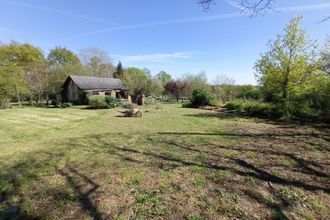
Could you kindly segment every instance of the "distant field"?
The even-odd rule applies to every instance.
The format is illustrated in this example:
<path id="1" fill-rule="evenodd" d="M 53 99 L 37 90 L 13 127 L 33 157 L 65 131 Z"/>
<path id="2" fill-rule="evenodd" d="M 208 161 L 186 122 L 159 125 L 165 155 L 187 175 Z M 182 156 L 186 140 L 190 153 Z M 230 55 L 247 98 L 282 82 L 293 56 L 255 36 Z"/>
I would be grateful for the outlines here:
<path id="1" fill-rule="evenodd" d="M 231 219 L 235 218 L 252 219 L 260 218 L 291 219 L 330 219 L 330 130 L 325 127 L 279 124 L 238 116 L 229 113 L 192 109 L 186 109 L 174 104 L 162 104 L 143 107 L 143 118 L 121 118 L 117 110 L 88 110 L 78 107 L 63 109 L 32 108 L 28 107 L 4 110 L 0 110 L 0 219 L 14 217 L 18 218 L 77 219 L 192 219 Z"/>

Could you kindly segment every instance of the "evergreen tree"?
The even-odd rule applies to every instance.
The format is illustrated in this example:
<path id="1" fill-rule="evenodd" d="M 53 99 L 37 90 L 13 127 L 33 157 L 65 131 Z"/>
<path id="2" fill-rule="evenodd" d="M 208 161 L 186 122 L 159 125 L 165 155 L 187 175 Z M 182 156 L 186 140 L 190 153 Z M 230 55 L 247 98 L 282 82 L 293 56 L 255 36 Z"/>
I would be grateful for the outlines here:
<path id="1" fill-rule="evenodd" d="M 114 78 L 122 79 L 124 74 L 124 71 L 121 61 L 119 61 L 118 66 L 117 64 L 116 70 L 113 75 Z"/>

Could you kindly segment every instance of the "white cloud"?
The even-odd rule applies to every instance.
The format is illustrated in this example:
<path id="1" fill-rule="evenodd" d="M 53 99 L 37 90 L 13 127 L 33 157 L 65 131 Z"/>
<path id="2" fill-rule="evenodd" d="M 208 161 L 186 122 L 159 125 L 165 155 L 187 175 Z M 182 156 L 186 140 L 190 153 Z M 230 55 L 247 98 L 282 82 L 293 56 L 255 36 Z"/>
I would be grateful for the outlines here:
<path id="1" fill-rule="evenodd" d="M 160 22 L 154 22 L 146 23 L 131 25 L 118 26 L 116 27 L 108 28 L 100 30 L 89 32 L 84 33 L 71 36 L 61 39 L 59 40 L 62 41 L 71 40 L 89 36 L 116 31 L 121 30 L 131 29 L 135 29 L 147 27 L 161 26 L 163 25 L 176 24 L 189 23 L 206 21 L 219 20 L 236 17 L 243 16 L 241 13 L 237 12 L 233 13 L 228 13 L 219 15 L 209 16 L 197 17 L 182 19 L 172 20 Z"/>
<path id="2" fill-rule="evenodd" d="M 108 24 L 118 24 L 118 23 L 111 21 L 99 18 L 89 16 L 81 15 L 57 9 L 46 7 L 38 5 L 19 2 L 13 1 L 5 1 L 13 5 L 21 7 L 36 9 L 52 13 L 59 14 L 76 18 L 87 20 L 95 22 L 103 23 Z"/>
<path id="3" fill-rule="evenodd" d="M 308 11 L 319 10 L 323 10 L 330 9 L 330 3 L 320 3 L 322 4 L 307 5 L 297 6 L 283 7 L 275 9 L 275 10 L 279 11 L 288 12 L 301 12 Z"/>
<path id="4" fill-rule="evenodd" d="M 88 32 L 67 37 L 60 39 L 60 41 L 74 40 L 79 38 L 91 36 L 115 31 L 131 29 L 136 29 L 141 28 L 158 26 L 174 24 L 192 23 L 196 22 L 200 22 L 220 20 L 238 17 L 245 16 L 245 14 L 238 12 L 234 12 L 232 13 L 227 13 L 218 15 L 208 16 L 196 17 L 181 19 L 158 22 L 143 23 L 141 24 L 126 25 L 108 28 L 95 31 Z M 315 10 L 323 10 L 330 9 L 330 3 L 324 3 L 322 4 L 305 5 L 299 6 L 293 6 L 289 7 L 275 8 L 274 11 L 278 12 L 299 12 Z M 228 4 L 230 4 L 235 7 L 241 9 L 239 5 L 237 5 L 230 0 L 227 0 Z"/>
<path id="5" fill-rule="evenodd" d="M 177 59 L 186 59 L 191 58 L 191 53 L 183 52 L 175 52 L 173 53 L 159 53 L 153 54 L 133 55 L 110 55 L 114 58 L 126 63 L 137 62 L 166 62 L 171 61 Z"/>

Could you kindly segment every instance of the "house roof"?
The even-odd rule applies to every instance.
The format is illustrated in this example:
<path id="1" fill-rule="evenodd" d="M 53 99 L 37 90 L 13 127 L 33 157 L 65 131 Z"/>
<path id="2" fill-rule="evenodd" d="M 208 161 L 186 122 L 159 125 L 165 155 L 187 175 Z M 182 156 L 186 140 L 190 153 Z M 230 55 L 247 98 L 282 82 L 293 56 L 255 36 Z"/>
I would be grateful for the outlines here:
<path id="1" fill-rule="evenodd" d="M 73 81 L 80 89 L 85 90 L 107 89 L 116 89 L 127 90 L 127 87 L 124 85 L 123 84 L 121 80 L 113 78 L 107 78 L 93 77 L 83 76 L 71 75 L 67 78 L 71 78 Z"/>

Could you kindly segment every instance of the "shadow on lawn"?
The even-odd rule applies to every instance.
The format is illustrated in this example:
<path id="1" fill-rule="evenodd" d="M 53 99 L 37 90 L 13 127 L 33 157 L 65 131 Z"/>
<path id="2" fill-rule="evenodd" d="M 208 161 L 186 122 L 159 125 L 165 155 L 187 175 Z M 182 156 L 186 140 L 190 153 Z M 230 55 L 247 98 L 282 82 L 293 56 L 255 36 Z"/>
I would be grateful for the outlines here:
<path id="1" fill-rule="evenodd" d="M 322 191 L 330 195 L 328 166 L 327 161 L 321 161 L 315 158 L 307 159 L 304 150 L 315 151 L 323 154 L 330 149 L 326 146 L 328 136 L 320 133 L 304 132 L 296 132 L 276 133 L 262 132 L 258 134 L 222 132 L 207 133 L 199 132 L 165 132 L 150 134 L 147 139 L 145 135 L 138 134 L 134 137 L 130 134 L 118 134 L 120 143 L 111 134 L 105 133 L 75 138 L 64 139 L 60 144 L 64 149 L 55 148 L 40 152 L 36 155 L 31 154 L 23 160 L 6 170 L 0 171 L 0 178 L 6 180 L 14 189 L 8 190 L 0 184 L 0 205 L 5 204 L 6 208 L 2 213 L 0 210 L 0 219 L 7 216 L 24 219 L 36 219 L 44 217 L 47 213 L 47 209 L 41 210 L 39 216 L 29 216 L 18 208 L 25 198 L 19 192 L 25 181 L 32 181 L 38 178 L 38 170 L 53 169 L 64 178 L 77 195 L 78 200 L 84 210 L 92 219 L 104 219 L 104 214 L 100 212 L 98 204 L 93 201 L 93 197 L 100 186 L 89 177 L 79 172 L 77 167 L 68 166 L 61 169 L 56 167 L 70 149 L 77 149 L 88 153 L 92 156 L 104 154 L 115 157 L 136 167 L 141 167 L 157 173 L 160 169 L 169 173 L 174 169 L 185 167 L 197 167 L 204 168 L 210 171 L 227 171 L 237 177 L 242 177 L 235 187 L 242 191 L 245 196 L 270 208 L 274 214 L 272 218 L 289 219 L 285 212 L 291 206 L 290 201 L 286 201 L 272 189 L 271 184 L 277 184 L 283 186 L 291 186 L 315 193 L 315 191 Z M 185 139 L 193 138 L 193 136 L 209 136 L 213 138 L 218 136 L 239 137 L 247 137 L 251 141 L 248 146 L 240 142 L 232 146 L 221 145 L 216 143 L 204 143 L 200 146 L 192 141 L 184 142 Z M 259 187 L 265 187 L 277 201 L 268 200 L 262 193 L 245 189 L 243 180 L 251 177 L 263 183 Z M 250 153 L 255 153 L 258 157 L 262 158 L 262 162 L 257 162 L 245 157 Z M 271 159 L 275 157 L 294 161 L 290 164 L 282 164 Z M 137 141 L 134 146 L 126 146 L 121 143 L 132 138 Z M 10 197 L 19 196 L 18 204 L 10 202 Z M 312 142 L 322 139 L 324 143 L 317 146 Z M 273 168 L 283 167 L 284 173 L 280 173 Z M 293 144 L 295 148 L 288 149 L 282 146 Z M 276 137 L 280 137 L 281 142 L 272 142 Z M 224 153 L 234 152 L 238 154 L 228 156 Z M 203 156 L 199 161 L 195 160 L 196 156 Z M 211 179 L 216 187 L 220 184 Z M 310 143 L 300 142 L 308 139 Z M 150 147 L 138 147 L 146 144 Z M 57 206 L 55 200 L 52 208 Z M 81 143 L 81 139 L 88 140 Z M 225 180 L 230 182 L 231 178 Z M 176 154 L 169 153 L 174 151 Z M 302 136 L 304 140 L 299 139 Z"/>
<path id="2" fill-rule="evenodd" d="M 103 219 L 101 214 L 97 207 L 90 198 L 90 195 L 96 191 L 99 187 L 99 185 L 97 184 L 85 175 L 84 175 L 79 172 L 74 168 L 70 166 L 71 167 L 69 167 L 65 169 L 58 169 L 57 167 L 57 172 L 64 177 L 65 177 L 68 183 L 74 190 L 77 193 L 79 201 L 81 204 L 83 208 L 92 218 L 96 220 Z M 83 189 L 87 186 L 91 189 L 85 190 Z M 77 179 L 80 179 L 82 183 L 78 183 Z"/>
<path id="3" fill-rule="evenodd" d="M 118 151 L 128 152 L 137 154 L 141 154 L 150 157 L 154 157 L 154 158 L 170 162 L 174 162 L 180 164 L 175 167 L 184 166 L 195 166 L 200 167 L 217 170 L 227 170 L 241 176 L 248 177 L 253 177 L 260 180 L 289 186 L 293 186 L 304 189 L 309 191 L 313 191 L 322 190 L 330 195 L 330 188 L 315 185 L 302 182 L 303 181 L 292 180 L 280 177 L 257 167 L 250 163 L 249 163 L 242 159 L 234 158 L 230 159 L 237 164 L 246 171 L 242 171 L 234 167 L 211 164 L 206 162 L 202 163 L 203 164 L 190 161 L 188 161 L 178 158 L 169 157 L 158 153 L 138 151 L 138 150 L 126 147 L 119 147 L 111 146 Z M 322 173 L 322 177 L 329 176 Z M 120 153 L 116 155 L 122 156 Z M 127 160 L 127 158 L 124 159 Z"/>
<path id="4" fill-rule="evenodd" d="M 256 122 L 259 122 L 271 124 L 280 126 L 282 128 L 294 128 L 292 129 L 299 127 L 303 125 L 307 125 L 321 131 L 325 129 L 330 129 L 330 125 L 329 121 L 328 123 L 321 121 L 312 121 L 308 120 L 308 121 L 300 119 L 292 120 L 286 121 L 288 120 L 278 120 L 265 117 L 251 116 L 245 113 L 223 109 L 220 109 L 222 110 L 204 112 L 193 114 L 186 114 L 183 116 L 190 117 L 203 118 L 205 119 L 210 118 L 225 119 L 229 119 L 235 121 L 235 120 L 244 119 L 253 119 L 255 123 Z M 328 141 L 330 140 L 329 138 Z"/>
<path id="5" fill-rule="evenodd" d="M 104 219 L 96 206 L 90 198 L 90 196 L 100 187 L 95 182 L 85 175 L 84 175 L 71 166 L 63 169 L 57 168 L 57 164 L 65 157 L 66 150 L 73 149 L 67 146 L 65 149 L 57 149 L 40 151 L 38 154 L 32 153 L 28 155 L 25 155 L 25 159 L 11 167 L 1 171 L 0 174 L 0 219 L 43 219 L 47 216 L 48 212 L 58 207 L 61 202 L 64 198 L 66 194 L 62 189 L 49 195 L 47 199 L 51 199 L 51 203 L 41 207 L 38 207 L 38 213 L 35 215 L 28 213 L 25 209 L 24 204 L 26 201 L 26 197 L 21 191 L 25 184 L 40 180 L 42 173 L 46 171 L 48 176 L 49 175 L 56 172 L 63 176 L 67 181 L 68 185 L 72 188 L 77 195 L 78 200 L 85 211 L 94 219 Z M 47 191 L 49 186 L 42 186 L 43 192 Z"/>

